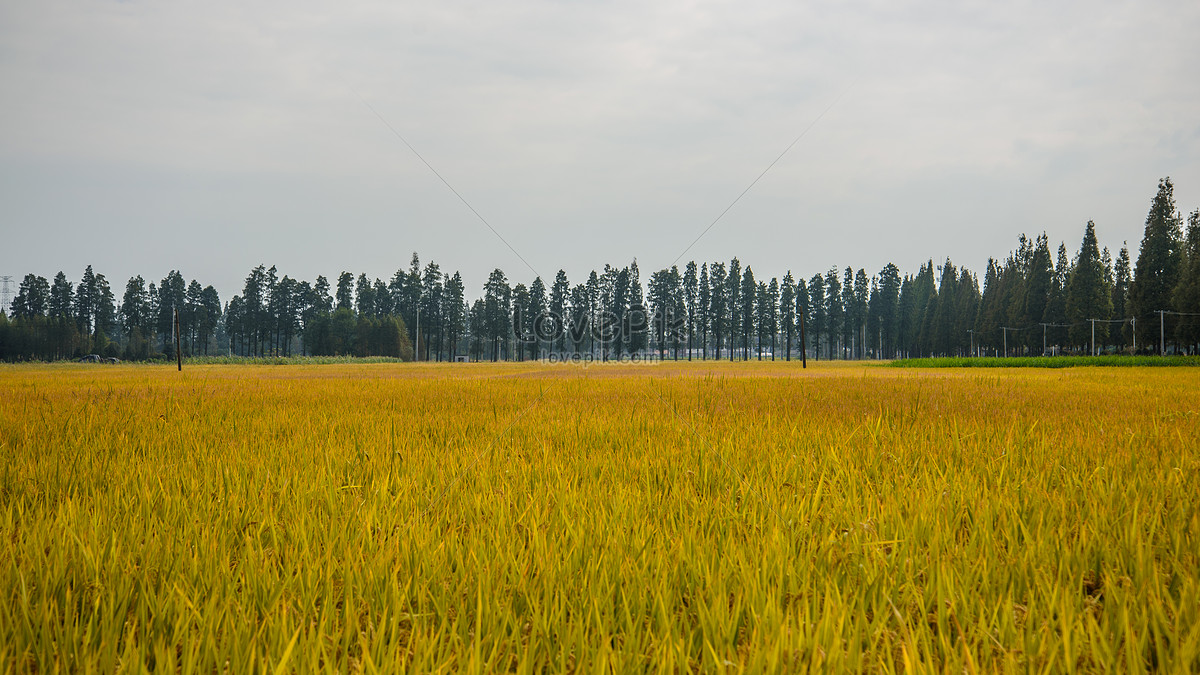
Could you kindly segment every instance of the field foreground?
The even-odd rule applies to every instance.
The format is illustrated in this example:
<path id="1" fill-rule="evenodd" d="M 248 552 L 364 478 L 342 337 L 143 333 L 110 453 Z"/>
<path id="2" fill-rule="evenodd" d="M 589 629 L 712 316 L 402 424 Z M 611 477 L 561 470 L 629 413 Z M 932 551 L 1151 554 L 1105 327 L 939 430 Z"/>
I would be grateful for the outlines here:
<path id="1" fill-rule="evenodd" d="M 514 364 L 269 366 L 48 366 L 0 367 L 0 667 L 5 672 L 547 672 L 1050 671 L 1200 670 L 1200 387 L 1192 369 L 908 370 L 842 364 L 752 363 L 634 366 Z"/>

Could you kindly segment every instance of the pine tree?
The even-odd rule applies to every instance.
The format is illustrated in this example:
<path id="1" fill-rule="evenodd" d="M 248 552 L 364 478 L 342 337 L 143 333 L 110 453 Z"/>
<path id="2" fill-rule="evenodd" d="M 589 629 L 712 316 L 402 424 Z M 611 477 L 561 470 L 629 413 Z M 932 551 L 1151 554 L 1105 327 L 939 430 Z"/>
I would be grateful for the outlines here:
<path id="1" fill-rule="evenodd" d="M 761 361 L 762 357 L 764 344 L 770 324 L 769 313 L 771 306 L 768 287 L 764 281 L 758 281 L 755 290 L 755 297 L 753 322 L 755 326 L 755 339 L 754 339 L 756 358 Z"/>
<path id="2" fill-rule="evenodd" d="M 906 290 L 902 283 L 901 301 L 904 306 L 904 335 L 905 349 L 911 355 L 926 356 L 929 352 L 928 322 L 936 299 L 936 286 L 933 263 L 931 259 L 923 265 L 915 276 L 911 277 Z"/>
<path id="3" fill-rule="evenodd" d="M 376 278 L 373 282 L 372 293 L 374 300 L 374 317 L 381 319 L 388 316 L 392 316 L 396 314 L 394 299 L 387 284 L 380 279 Z M 388 330 L 392 330 L 389 326 Z"/>
<path id="4" fill-rule="evenodd" d="M 710 287 L 710 319 L 713 336 L 714 358 L 720 360 L 724 337 L 728 333 L 728 295 L 726 269 L 723 262 L 714 262 L 709 269 Z"/>
<path id="5" fill-rule="evenodd" d="M 171 359 L 175 359 L 174 328 L 174 314 L 176 310 L 183 312 L 186 299 L 186 284 L 180 271 L 172 270 L 161 282 L 158 289 L 157 318 L 157 328 L 164 353 Z M 246 292 L 243 298 L 247 306 L 248 319 L 254 331 L 258 331 L 260 317 L 262 313 L 263 283 L 264 271 L 260 264 L 251 274 L 246 283 Z"/>
<path id="6" fill-rule="evenodd" d="M 766 323 L 765 331 L 771 341 L 771 360 L 775 361 L 776 347 L 776 339 L 779 334 L 779 324 L 781 296 L 780 285 L 777 279 L 773 277 L 767 286 L 766 301 L 765 306 L 761 307 L 762 313 Z"/>
<path id="7" fill-rule="evenodd" d="M 879 272 L 879 293 L 875 312 L 878 317 L 879 325 L 879 340 L 882 344 L 882 358 L 895 358 L 898 345 L 898 317 L 901 281 L 900 271 L 896 265 L 889 263 Z"/>
<path id="8" fill-rule="evenodd" d="M 1159 310 L 1169 310 L 1172 306 L 1172 295 L 1179 282 L 1179 262 L 1182 245 L 1181 224 L 1175 205 L 1172 180 L 1168 177 L 1161 180 L 1146 220 L 1144 234 L 1130 287 L 1129 305 L 1132 315 L 1138 319 L 1137 335 L 1139 343 L 1159 350 L 1159 321 L 1149 321 Z"/>
<path id="9" fill-rule="evenodd" d="M 144 279 L 139 275 L 128 280 L 121 304 L 120 314 L 127 338 L 125 354 L 126 359 L 144 359 L 149 357 L 149 345 L 144 328 L 148 325 L 150 312 L 149 299 Z"/>
<path id="10" fill-rule="evenodd" d="M 741 340 L 741 352 L 743 360 L 748 360 L 750 355 L 750 342 L 756 328 L 757 285 L 751 267 L 747 265 L 744 269 L 739 290 L 740 306 L 740 316 L 738 320 Z"/>
<path id="11" fill-rule="evenodd" d="M 202 318 L 199 325 L 199 333 L 204 355 L 209 355 L 210 337 L 214 335 L 221 319 L 222 313 L 222 308 L 218 292 L 212 285 L 208 285 L 201 291 L 201 298 Z"/>
<path id="12" fill-rule="evenodd" d="M 354 306 L 353 289 L 354 280 L 353 275 L 349 272 L 343 271 L 338 278 L 335 295 L 335 310 L 344 309 L 353 310 Z"/>
<path id="13" fill-rule="evenodd" d="M 578 284 L 571 288 L 569 307 L 569 316 L 565 323 L 566 332 L 571 345 L 571 351 L 578 355 L 583 354 L 586 348 L 590 348 L 590 337 L 591 331 L 590 316 L 591 306 L 587 284 Z"/>
<path id="14" fill-rule="evenodd" d="M 446 323 L 448 338 L 448 357 L 452 362 L 458 356 L 459 342 L 467 327 L 466 325 L 468 310 L 465 298 L 465 286 L 460 273 L 456 271 L 453 276 L 448 277 L 445 282 Z"/>
<path id="15" fill-rule="evenodd" d="M 971 356 L 970 350 L 972 342 L 969 331 L 973 326 L 979 312 L 981 296 L 977 279 L 974 274 L 965 268 L 960 268 L 958 281 L 956 287 L 956 306 L 954 314 L 954 324 L 950 332 L 952 337 L 951 346 L 955 353 Z"/>
<path id="16" fill-rule="evenodd" d="M 1065 244 L 1059 243 L 1052 285 L 1049 300 L 1044 314 L 1042 318 L 1042 323 L 1051 325 L 1043 327 L 1043 335 L 1053 338 L 1049 341 L 1055 344 L 1061 344 L 1062 338 L 1067 332 L 1060 326 L 1067 323 L 1066 301 L 1067 287 L 1071 272 L 1071 264 L 1069 260 Z"/>
<path id="17" fill-rule="evenodd" d="M 491 345 L 492 361 L 499 361 L 503 340 L 508 337 L 510 325 L 511 292 L 505 275 L 498 267 L 490 274 L 487 282 L 484 287 L 483 326 Z"/>
<path id="18" fill-rule="evenodd" d="M 515 352 L 512 356 L 517 360 L 521 361 L 525 360 L 526 346 L 533 341 L 531 328 L 532 320 L 528 313 L 528 309 L 530 301 L 530 294 L 528 288 L 522 283 L 517 283 L 512 290 L 512 329 L 515 335 Z"/>
<path id="19" fill-rule="evenodd" d="M 1017 327 L 1026 328 L 1046 321 L 1053 311 L 1050 303 L 1055 281 L 1055 273 L 1052 263 L 1047 237 L 1044 233 L 1037 238 L 1027 266 L 1017 315 Z M 1041 350 L 1042 336 L 1039 331 L 1022 331 L 1020 341 L 1031 349 Z M 1010 347 L 1013 342 L 1010 335 Z"/>
<path id="20" fill-rule="evenodd" d="M 1105 283 L 1105 271 L 1101 259 L 1093 221 L 1088 221 L 1084 235 L 1068 285 L 1066 311 L 1070 322 L 1069 339 L 1072 346 L 1078 348 L 1087 346 L 1085 350 L 1091 353 L 1092 329 L 1091 318 L 1106 322 L 1112 311 L 1111 295 Z M 1107 343 L 1108 324 L 1096 322 L 1095 327 L 1095 346 L 1097 350 Z"/>
<path id="21" fill-rule="evenodd" d="M 1200 316 L 1196 316 L 1200 311 L 1200 208 L 1189 215 L 1181 264 L 1181 272 L 1173 296 L 1175 310 L 1184 314 L 1180 323 L 1177 337 L 1186 347 L 1189 353 L 1195 354 L 1200 346 Z"/>
<path id="22" fill-rule="evenodd" d="M 808 286 L 808 299 L 809 303 L 808 310 L 805 314 L 807 321 L 806 331 L 815 360 L 820 360 L 821 340 L 826 331 L 826 308 L 824 276 L 817 274 L 810 279 Z M 806 344 L 805 349 L 809 348 Z"/>
<path id="23" fill-rule="evenodd" d="M 808 327 L 805 323 L 812 312 L 811 298 L 808 285 L 803 278 L 799 278 L 796 283 L 795 290 L 795 333 L 799 349 L 803 352 L 802 359 L 807 357 L 807 341 Z"/>
<path id="24" fill-rule="evenodd" d="M 957 307 L 958 273 L 951 260 L 947 259 L 941 270 L 941 277 L 937 293 L 931 297 L 931 311 L 927 315 L 931 321 L 928 339 L 928 349 L 930 354 L 949 356 L 955 355 L 954 345 L 956 336 L 951 335 L 951 331 L 954 327 L 954 318 L 953 314 Z"/>
<path id="25" fill-rule="evenodd" d="M 828 352 L 828 357 L 831 361 L 841 355 L 839 339 L 844 318 L 844 306 L 842 296 L 842 287 L 840 282 L 837 267 L 831 267 L 826 273 L 824 280 L 824 327 L 826 332 Z"/>
<path id="26" fill-rule="evenodd" d="M 640 272 L 635 258 L 627 269 L 627 283 L 628 305 L 627 314 L 623 322 L 627 336 L 627 346 L 630 353 L 639 354 L 648 347 L 648 338 L 649 320 L 644 298 L 644 290 L 640 281 Z M 674 285 L 677 289 L 679 283 L 678 268 L 674 268 Z M 678 299 L 677 293 L 674 298 Z"/>
<path id="27" fill-rule="evenodd" d="M 702 263 L 698 285 L 698 325 L 701 335 L 702 358 L 707 360 L 709 343 L 708 339 L 711 320 L 711 303 L 712 291 L 710 283 L 708 263 Z"/>
<path id="28" fill-rule="evenodd" d="M 544 283 L 538 275 L 530 286 L 529 302 L 526 310 L 529 317 L 531 332 L 534 339 L 530 346 L 531 358 L 541 358 L 543 345 L 549 348 L 552 344 L 553 326 L 547 320 L 548 302 Z"/>
<path id="29" fill-rule="evenodd" d="M 1114 279 L 1111 296 L 1111 300 L 1113 307 L 1113 317 L 1121 319 L 1130 319 L 1129 296 L 1129 288 L 1132 277 L 1132 268 L 1127 243 L 1124 242 L 1114 266 Z M 1133 323 L 1121 323 L 1118 345 L 1123 349 L 1131 347 L 1133 336 Z"/>
<path id="30" fill-rule="evenodd" d="M 699 282 L 697 264 L 690 260 L 686 266 L 682 281 L 683 285 L 683 298 L 686 315 L 687 349 L 687 360 L 692 360 L 693 347 L 697 319 L 699 312 Z"/>
<path id="31" fill-rule="evenodd" d="M 48 306 L 48 316 L 53 319 L 66 319 L 71 318 L 74 295 L 71 283 L 67 279 L 64 273 L 60 271 L 56 275 L 50 288 Z"/>
<path id="32" fill-rule="evenodd" d="M 728 331 L 729 339 L 730 361 L 734 360 L 740 335 L 742 331 L 742 305 L 743 299 L 741 293 L 742 275 L 741 264 L 738 258 L 734 257 L 730 262 L 726 293 L 729 315 Z"/>
<path id="33" fill-rule="evenodd" d="M 560 354 L 565 350 L 566 328 L 571 288 L 565 270 L 559 269 L 551 289 L 549 301 L 549 310 L 553 318 L 554 343 L 551 348 Z"/>
<path id="34" fill-rule="evenodd" d="M 444 335 L 443 296 L 444 298 L 443 277 L 439 265 L 431 260 L 425 267 L 421 277 L 421 330 L 420 345 L 424 350 L 422 359 L 427 360 L 440 360 Z"/>
<path id="35" fill-rule="evenodd" d="M 790 362 L 796 324 L 796 313 L 795 282 L 790 270 L 788 270 L 784 277 L 780 287 L 779 314 L 780 320 L 780 329 L 784 342 L 785 358 Z"/>

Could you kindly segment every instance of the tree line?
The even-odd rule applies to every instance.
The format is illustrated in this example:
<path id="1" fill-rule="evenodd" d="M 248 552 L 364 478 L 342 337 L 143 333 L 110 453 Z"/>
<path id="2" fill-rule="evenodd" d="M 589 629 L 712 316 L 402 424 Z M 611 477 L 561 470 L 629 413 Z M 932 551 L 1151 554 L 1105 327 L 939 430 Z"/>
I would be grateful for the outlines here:
<path id="1" fill-rule="evenodd" d="M 61 271 L 52 280 L 26 274 L 7 312 L 0 312 L 0 359 L 9 361 L 66 359 L 92 353 L 135 360 L 175 357 L 175 313 L 183 356 L 226 354 L 254 357 L 304 355 L 390 356 L 407 360 L 516 360 L 546 358 L 790 359 L 802 352 L 814 359 L 851 359 L 938 355 L 1080 353 L 1119 351 L 1196 353 L 1200 347 L 1200 209 L 1185 220 L 1176 208 L 1171 179 L 1163 178 L 1151 205 L 1135 264 L 1124 245 L 1115 258 L 1098 241 L 1090 221 L 1073 256 L 1062 242 L 1053 252 L 1047 236 L 1021 237 L 1006 259 L 989 259 L 981 284 L 976 274 L 947 260 L 936 266 L 931 260 L 909 275 L 890 263 L 876 273 L 835 266 L 812 276 L 759 277 L 738 259 L 686 264 L 652 272 L 644 285 L 636 260 L 621 267 L 607 265 L 574 285 L 561 269 L 548 286 L 541 278 L 513 284 L 500 268 L 491 272 L 478 297 L 468 301 L 460 273 L 446 274 L 435 261 L 422 266 L 417 254 L 387 281 L 342 271 L 333 285 L 322 275 L 310 284 L 261 265 L 250 271 L 240 292 L 222 304 L 216 289 L 172 271 L 156 284 L 137 276 L 128 280 L 119 303 L 107 279 L 88 266 L 76 285 Z"/>

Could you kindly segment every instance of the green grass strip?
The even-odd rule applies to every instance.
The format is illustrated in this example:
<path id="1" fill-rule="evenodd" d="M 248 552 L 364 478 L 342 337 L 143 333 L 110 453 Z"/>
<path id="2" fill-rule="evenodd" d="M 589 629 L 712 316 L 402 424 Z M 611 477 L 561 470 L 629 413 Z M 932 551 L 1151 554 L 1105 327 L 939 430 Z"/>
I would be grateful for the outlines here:
<path id="1" fill-rule="evenodd" d="M 1053 356 L 1031 357 L 983 357 L 979 358 L 963 357 L 917 358 L 895 360 L 887 364 L 891 367 L 912 368 L 1008 368 L 1021 367 L 1044 368 L 1093 367 L 1193 367 L 1200 366 L 1200 356 L 1149 356 L 1105 355 L 1101 356 Z"/>

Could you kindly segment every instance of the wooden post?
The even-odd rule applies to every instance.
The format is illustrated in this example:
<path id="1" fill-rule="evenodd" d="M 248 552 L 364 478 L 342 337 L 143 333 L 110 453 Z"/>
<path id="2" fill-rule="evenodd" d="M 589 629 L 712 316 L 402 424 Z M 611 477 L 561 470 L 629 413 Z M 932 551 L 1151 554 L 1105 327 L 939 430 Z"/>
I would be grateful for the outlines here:
<path id="1" fill-rule="evenodd" d="M 802 360 L 802 368 L 806 368 L 806 334 L 804 313 L 800 311 L 800 338 L 801 342 L 800 349 Z"/>
<path id="2" fill-rule="evenodd" d="M 182 371 L 182 359 L 180 347 L 180 332 L 178 308 L 174 309 L 173 325 L 174 329 L 175 347 L 177 358 L 177 367 L 178 371 Z"/>

